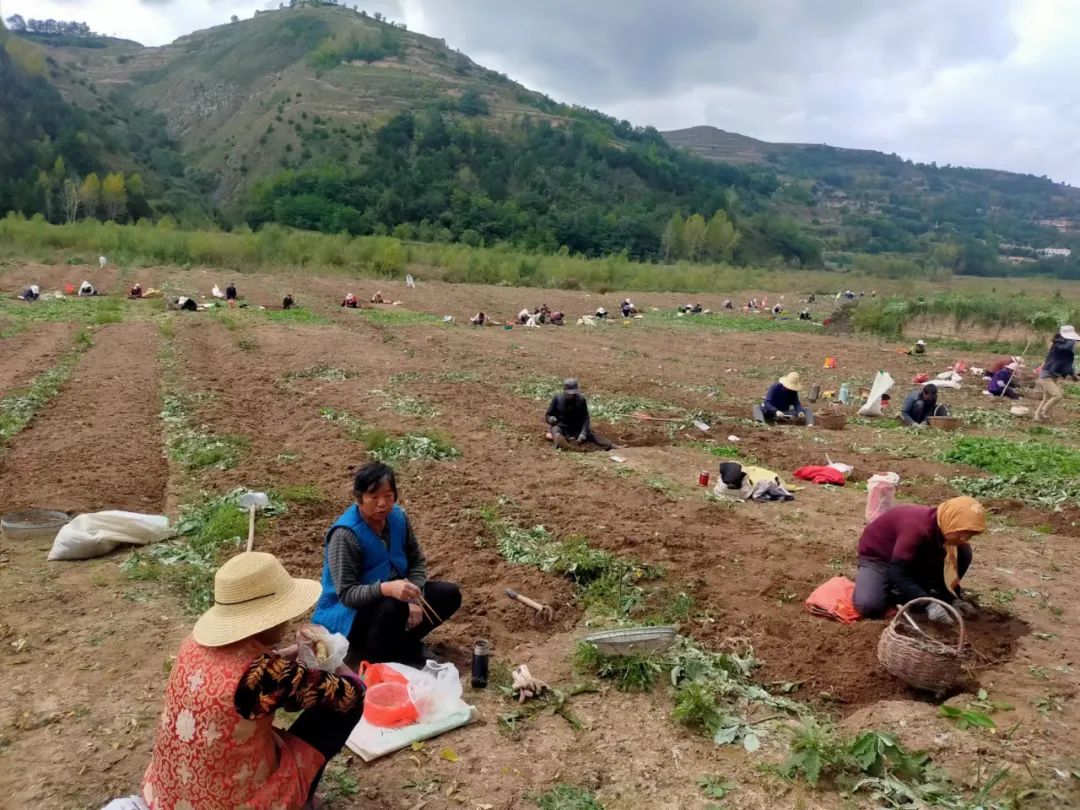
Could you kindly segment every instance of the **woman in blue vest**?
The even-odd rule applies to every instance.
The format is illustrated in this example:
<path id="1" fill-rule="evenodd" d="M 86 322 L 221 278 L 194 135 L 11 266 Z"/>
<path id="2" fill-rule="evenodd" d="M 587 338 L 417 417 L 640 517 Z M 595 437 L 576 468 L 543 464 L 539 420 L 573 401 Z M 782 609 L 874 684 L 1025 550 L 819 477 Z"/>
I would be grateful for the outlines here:
<path id="1" fill-rule="evenodd" d="M 362 660 L 372 663 L 391 661 L 422 666 L 424 659 L 432 657 L 420 641 L 440 623 L 431 621 L 420 607 L 421 594 L 443 622 L 459 609 L 462 597 L 457 584 L 427 580 L 427 563 L 406 514 L 397 503 L 398 494 L 393 470 L 385 464 L 372 461 L 355 474 L 353 493 L 356 502 L 335 522 L 326 535 L 321 594 L 312 621 L 348 637 L 351 646 L 347 661 L 353 665 Z"/>

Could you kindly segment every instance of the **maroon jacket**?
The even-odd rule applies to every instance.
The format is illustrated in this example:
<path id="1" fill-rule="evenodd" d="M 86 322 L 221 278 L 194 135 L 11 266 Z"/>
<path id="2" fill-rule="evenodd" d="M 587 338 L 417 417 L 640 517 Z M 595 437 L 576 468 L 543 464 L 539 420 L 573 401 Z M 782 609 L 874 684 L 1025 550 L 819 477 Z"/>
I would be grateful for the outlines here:
<path id="1" fill-rule="evenodd" d="M 858 557 L 885 565 L 889 583 L 906 601 L 926 595 L 931 590 L 947 595 L 943 575 L 945 554 L 944 538 L 937 524 L 937 506 L 901 505 L 888 510 L 865 527 L 858 543 Z"/>

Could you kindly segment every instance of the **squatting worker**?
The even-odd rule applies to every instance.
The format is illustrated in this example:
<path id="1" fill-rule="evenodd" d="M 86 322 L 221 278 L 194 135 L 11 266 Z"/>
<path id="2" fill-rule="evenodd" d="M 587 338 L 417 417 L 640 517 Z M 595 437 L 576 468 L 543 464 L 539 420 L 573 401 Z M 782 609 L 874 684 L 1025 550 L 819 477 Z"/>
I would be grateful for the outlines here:
<path id="1" fill-rule="evenodd" d="M 553 397 L 546 413 L 546 420 L 551 437 L 557 449 L 566 450 L 588 443 L 592 443 L 606 450 L 614 449 L 614 444 L 592 430 L 587 401 L 581 391 L 579 382 L 572 377 L 564 381 L 563 392 Z"/>
<path id="2" fill-rule="evenodd" d="M 935 507 L 900 505 L 886 511 L 866 526 L 858 542 L 858 564 L 853 601 L 856 609 L 866 618 L 881 617 L 888 607 L 923 597 L 932 596 L 951 604 L 966 615 L 974 615 L 976 609 L 963 599 L 959 583 L 972 562 L 973 556 L 969 540 L 986 530 L 985 510 L 977 500 L 966 496 L 949 499 Z M 926 615 L 935 622 L 952 623 L 948 612 L 938 604 L 931 604 Z"/>
<path id="3" fill-rule="evenodd" d="M 943 405 L 938 404 L 937 396 L 938 392 L 937 386 L 931 382 L 921 388 L 912 390 L 904 400 L 899 418 L 905 426 L 919 428 L 924 427 L 931 416 L 949 416 L 949 410 Z"/>
<path id="4" fill-rule="evenodd" d="M 394 471 L 384 463 L 372 462 L 356 471 L 353 489 L 354 502 L 326 533 L 322 588 L 313 621 L 348 637 L 350 644 L 348 660 L 352 664 L 363 660 L 372 663 L 391 661 L 423 667 L 424 660 L 435 657 L 422 645 L 422 639 L 459 609 L 463 597 L 457 584 L 427 580 L 427 563 L 405 511 L 397 504 L 398 493 Z M 428 616 L 419 601 L 422 595 L 440 621 Z"/>
<path id="5" fill-rule="evenodd" d="M 791 372 L 780 379 L 769 388 L 761 404 L 755 404 L 752 409 L 752 415 L 756 421 L 762 421 L 772 424 L 779 418 L 794 420 L 801 416 L 807 426 L 814 425 L 813 413 L 801 403 L 799 395 L 802 386 L 800 375 L 796 372 Z"/>
<path id="6" fill-rule="evenodd" d="M 305 614 L 316 603 L 320 590 L 317 581 L 292 578 L 273 554 L 244 551 L 226 562 L 214 576 L 214 605 L 197 620 L 190 637 L 182 643 L 170 674 L 150 763 L 142 785 L 142 798 L 151 810 L 232 810 L 239 807 L 300 809 L 312 800 L 325 764 L 341 750 L 362 713 L 365 686 L 343 666 L 335 674 L 307 668 L 294 659 L 296 647 L 273 650 L 282 641 L 287 623 Z M 272 726 L 277 709 L 302 712 L 286 732 Z"/>
<path id="7" fill-rule="evenodd" d="M 1072 325 L 1063 325 L 1053 337 L 1049 351 L 1040 371 L 1036 386 L 1042 396 L 1042 400 L 1036 410 L 1033 419 L 1038 422 L 1044 421 L 1065 396 L 1061 384 L 1064 379 L 1076 379 L 1075 360 L 1075 347 L 1080 336 Z"/>

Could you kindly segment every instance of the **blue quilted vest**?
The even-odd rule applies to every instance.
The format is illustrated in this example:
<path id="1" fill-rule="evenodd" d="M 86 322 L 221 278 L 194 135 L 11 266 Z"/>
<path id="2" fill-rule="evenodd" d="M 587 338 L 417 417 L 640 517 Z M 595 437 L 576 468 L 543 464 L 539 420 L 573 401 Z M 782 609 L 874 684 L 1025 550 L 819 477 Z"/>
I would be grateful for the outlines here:
<path id="1" fill-rule="evenodd" d="M 364 584 L 387 581 L 406 576 L 409 566 L 405 549 L 406 535 L 406 513 L 396 504 L 388 516 L 387 521 L 390 531 L 389 549 L 364 521 L 355 503 L 331 527 L 324 540 L 324 548 L 329 541 L 330 535 L 336 528 L 347 528 L 354 536 L 364 558 L 360 581 Z M 351 630 L 356 610 L 343 604 L 339 600 L 325 555 L 321 581 L 322 591 L 313 616 L 313 622 L 326 627 L 329 631 L 348 635 Z"/>

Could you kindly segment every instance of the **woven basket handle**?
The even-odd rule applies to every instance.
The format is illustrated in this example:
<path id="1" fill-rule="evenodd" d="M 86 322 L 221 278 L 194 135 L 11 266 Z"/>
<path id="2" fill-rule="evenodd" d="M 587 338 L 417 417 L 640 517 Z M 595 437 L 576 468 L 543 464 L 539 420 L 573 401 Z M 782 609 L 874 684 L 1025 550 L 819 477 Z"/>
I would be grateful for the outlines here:
<path id="1" fill-rule="evenodd" d="M 909 609 L 924 603 L 935 603 L 940 605 L 948 611 L 956 621 L 956 625 L 959 631 L 959 638 L 957 644 L 957 652 L 962 654 L 965 641 L 965 624 L 962 616 L 958 610 L 948 603 L 933 597 L 920 597 L 912 600 L 901 606 L 891 621 L 890 628 L 898 622 Z"/>

